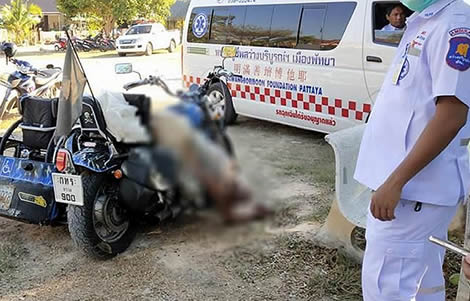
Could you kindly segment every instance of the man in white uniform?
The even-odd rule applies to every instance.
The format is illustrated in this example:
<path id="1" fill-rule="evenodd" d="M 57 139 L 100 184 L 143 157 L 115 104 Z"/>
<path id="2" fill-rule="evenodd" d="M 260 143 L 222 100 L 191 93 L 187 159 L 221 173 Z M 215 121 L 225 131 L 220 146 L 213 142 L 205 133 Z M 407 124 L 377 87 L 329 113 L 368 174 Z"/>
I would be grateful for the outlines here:
<path id="1" fill-rule="evenodd" d="M 362 140 L 355 176 L 357 180 L 375 191 L 371 201 L 366 233 L 367 245 L 363 263 L 363 295 L 365 301 L 398 301 L 445 301 L 444 279 L 442 272 L 444 249 L 427 241 L 430 235 L 446 239 L 448 226 L 456 211 L 457 204 L 467 195 L 470 181 L 470 172 L 467 146 L 470 135 L 470 125 L 466 123 L 470 102 L 470 6 L 464 0 L 402 0 L 403 4 L 415 12 L 407 21 L 407 27 L 394 60 L 378 96 Z"/>
<path id="2" fill-rule="evenodd" d="M 387 8 L 386 14 L 386 18 L 389 23 L 381 29 L 384 31 L 403 31 L 405 28 L 406 22 L 405 24 L 406 18 L 405 11 L 404 7 L 400 4 L 395 4 Z"/>

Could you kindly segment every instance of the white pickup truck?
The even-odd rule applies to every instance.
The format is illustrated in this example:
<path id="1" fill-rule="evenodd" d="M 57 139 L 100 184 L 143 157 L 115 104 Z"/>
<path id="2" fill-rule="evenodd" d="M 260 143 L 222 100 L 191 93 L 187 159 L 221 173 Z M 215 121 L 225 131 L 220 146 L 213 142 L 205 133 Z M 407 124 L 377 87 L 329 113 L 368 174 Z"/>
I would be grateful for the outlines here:
<path id="1" fill-rule="evenodd" d="M 173 52 L 180 42 L 180 32 L 177 30 L 167 31 L 163 25 L 159 23 L 154 23 L 150 24 L 141 24 L 132 26 L 125 34 L 117 39 L 116 48 L 119 56 L 124 56 L 129 53 L 139 53 L 147 55 L 151 55 L 155 49 L 168 49 L 169 52 Z"/>

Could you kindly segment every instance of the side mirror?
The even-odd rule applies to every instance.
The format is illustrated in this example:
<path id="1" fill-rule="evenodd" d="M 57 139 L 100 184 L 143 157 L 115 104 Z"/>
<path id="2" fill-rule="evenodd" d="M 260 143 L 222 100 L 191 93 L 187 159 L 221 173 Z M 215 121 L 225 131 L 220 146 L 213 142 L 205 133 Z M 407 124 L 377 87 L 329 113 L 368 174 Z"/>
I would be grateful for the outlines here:
<path id="1" fill-rule="evenodd" d="M 115 73 L 118 74 L 128 74 L 133 72 L 133 67 L 131 63 L 120 63 L 115 65 Z"/>
<path id="2" fill-rule="evenodd" d="M 222 47 L 222 57 L 225 58 L 232 58 L 236 56 L 236 48 L 232 46 L 226 46 Z"/>
<path id="3" fill-rule="evenodd" d="M 45 66 L 47 67 L 45 68 L 50 69 L 54 69 L 54 65 L 53 64 L 49 64 Z"/>

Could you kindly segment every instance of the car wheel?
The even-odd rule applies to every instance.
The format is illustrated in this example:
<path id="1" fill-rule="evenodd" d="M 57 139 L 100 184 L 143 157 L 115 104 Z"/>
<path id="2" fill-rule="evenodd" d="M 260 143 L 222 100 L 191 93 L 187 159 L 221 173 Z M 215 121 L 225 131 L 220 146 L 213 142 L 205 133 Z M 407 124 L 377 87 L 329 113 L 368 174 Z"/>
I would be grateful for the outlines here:
<path id="1" fill-rule="evenodd" d="M 170 53 L 174 52 L 174 51 L 176 48 L 176 42 L 173 40 L 171 40 L 168 50 Z"/>
<path id="2" fill-rule="evenodd" d="M 152 55 L 153 51 L 153 48 L 151 43 L 148 43 L 146 47 L 145 55 L 148 56 Z"/>

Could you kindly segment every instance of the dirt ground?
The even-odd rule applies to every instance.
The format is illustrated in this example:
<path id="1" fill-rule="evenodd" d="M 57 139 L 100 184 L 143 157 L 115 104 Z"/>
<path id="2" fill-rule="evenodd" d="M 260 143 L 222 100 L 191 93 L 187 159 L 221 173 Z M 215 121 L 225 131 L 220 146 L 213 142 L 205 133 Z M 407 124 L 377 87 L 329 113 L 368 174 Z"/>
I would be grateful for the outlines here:
<path id="1" fill-rule="evenodd" d="M 109 261 L 98 261 L 85 257 L 74 248 L 66 226 L 44 227 L 24 224 L 0 217 L 0 301 L 25 300 L 64 300 L 68 301 L 133 300 L 270 300 L 362 301 L 360 290 L 360 266 L 337 250 L 317 246 L 313 236 L 325 220 L 334 196 L 334 155 L 332 149 L 324 140 L 325 135 L 243 117 L 229 129 L 241 167 L 256 193 L 257 200 L 264 202 L 276 209 L 274 216 L 265 220 L 234 227 L 224 227 L 215 213 L 210 211 L 188 213 L 175 221 L 157 226 L 141 226 L 134 242 L 126 252 Z M 84 60 L 90 77 L 98 70 L 112 71 L 115 62 L 133 62 L 140 72 L 152 74 L 154 66 L 141 57 L 116 58 L 114 54 L 96 54 L 96 60 Z M 165 74 L 168 79 L 179 78 L 179 52 L 158 55 L 160 69 L 170 72 Z M 24 57 L 39 66 L 49 63 L 61 65 L 64 53 L 47 56 Z M 447 280 L 459 270 L 459 258 L 455 255 L 447 259 L 445 266 Z M 455 300 L 456 285 L 448 281 L 448 300 Z M 0 122 L 0 132 L 4 130 L 12 120 Z M 453 241 L 462 242 L 462 235 L 452 237 Z M 363 240 L 363 232 L 358 232 L 358 240 Z"/>
<path id="2" fill-rule="evenodd" d="M 40 227 L 0 218 L 0 301 L 21 300 L 252 300 L 313 300 L 318 301 L 343 300 L 360 301 L 360 266 L 336 250 L 317 246 L 313 239 L 314 232 L 325 220 L 334 196 L 334 153 L 321 134 L 242 117 L 229 131 L 235 146 L 235 150 L 243 171 L 256 192 L 256 198 L 276 209 L 275 215 L 269 219 L 239 226 L 224 227 L 215 212 L 209 211 L 187 213 L 175 221 L 161 225 L 141 227 L 135 240 L 126 252 L 109 261 L 98 261 L 85 257 L 74 248 L 66 226 Z M 454 266 L 449 273 L 454 273 L 459 261 L 455 260 Z"/>

